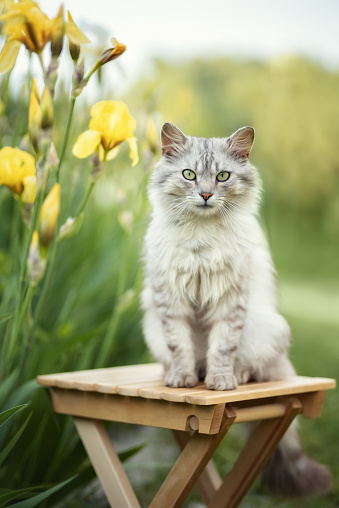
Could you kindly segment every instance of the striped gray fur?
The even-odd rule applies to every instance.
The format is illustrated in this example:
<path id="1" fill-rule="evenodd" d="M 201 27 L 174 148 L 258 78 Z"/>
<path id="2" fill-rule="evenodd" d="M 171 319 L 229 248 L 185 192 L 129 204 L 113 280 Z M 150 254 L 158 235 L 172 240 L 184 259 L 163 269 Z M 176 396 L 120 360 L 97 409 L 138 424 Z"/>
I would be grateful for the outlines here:
<path id="1" fill-rule="evenodd" d="M 207 388 L 217 390 L 233 389 L 239 384 L 254 380 L 260 381 L 282 379 L 294 374 L 294 369 L 288 357 L 290 330 L 285 320 L 279 313 L 274 268 L 269 249 L 257 217 L 260 197 L 260 181 L 257 171 L 248 158 L 254 140 L 254 130 L 248 126 L 240 129 L 230 137 L 209 139 L 187 136 L 172 124 L 164 124 L 162 131 L 163 155 L 153 171 L 148 188 L 153 214 L 145 239 L 144 257 L 145 263 L 145 276 L 142 304 L 145 312 L 143 326 L 145 339 L 154 357 L 164 365 L 166 384 L 174 387 L 193 386 L 202 378 Z M 284 476 L 284 468 L 291 467 L 299 471 L 298 461 L 302 460 L 304 478 L 301 483 L 297 478 L 292 485 L 296 495 L 307 494 L 305 487 L 319 473 L 319 491 L 329 485 L 330 476 L 325 468 L 310 468 L 309 481 L 307 470 L 308 459 L 301 451 L 294 429 L 287 436 L 280 450 L 279 460 L 272 462 L 279 464 L 279 478 Z M 278 481 L 272 471 L 265 478 L 279 492 Z"/>

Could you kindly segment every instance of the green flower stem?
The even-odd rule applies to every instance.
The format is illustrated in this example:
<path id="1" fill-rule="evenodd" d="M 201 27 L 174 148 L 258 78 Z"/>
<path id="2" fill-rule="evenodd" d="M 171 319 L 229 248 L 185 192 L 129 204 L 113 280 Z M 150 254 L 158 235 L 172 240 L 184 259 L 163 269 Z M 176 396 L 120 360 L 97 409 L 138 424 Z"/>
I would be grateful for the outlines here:
<path id="1" fill-rule="evenodd" d="M 32 298 L 34 294 L 36 287 L 35 285 L 29 284 L 26 292 L 23 301 L 18 318 L 18 324 L 19 328 L 29 307 L 31 303 Z M 21 343 L 20 345 L 22 353 L 22 350 L 26 345 L 25 343 Z"/>
<path id="2" fill-rule="evenodd" d="M 41 316 L 42 309 L 51 285 L 53 277 L 55 270 L 56 261 L 59 250 L 59 243 L 56 238 L 53 243 L 52 247 L 50 249 L 50 257 L 47 266 L 47 270 L 44 279 L 43 285 L 36 308 L 35 309 L 33 322 L 30 329 L 29 334 L 29 338 L 30 338 Z M 93 189 L 96 181 L 91 181 L 90 185 L 86 194 L 80 206 L 76 215 L 78 217 L 83 213 Z M 69 126 L 72 115 L 70 111 L 69 120 Z M 69 134 L 66 132 L 65 140 Z M 74 107 L 75 99 L 72 102 Z"/>
<path id="3" fill-rule="evenodd" d="M 91 194 L 95 184 L 95 181 L 91 181 L 90 185 L 86 194 L 80 206 L 76 215 L 77 216 L 79 216 L 83 212 L 85 208 L 89 198 Z"/>
<path id="4" fill-rule="evenodd" d="M 59 250 L 59 243 L 56 238 L 49 252 L 51 252 L 43 285 L 36 308 L 35 307 L 34 319 L 31 327 L 29 333 L 29 339 L 34 331 L 36 325 L 39 321 L 43 307 L 47 295 L 49 291 L 55 270 L 55 266 Z M 96 181 L 92 181 L 86 194 L 82 202 L 76 215 L 78 217 L 84 210 L 94 187 Z"/>
<path id="5" fill-rule="evenodd" d="M 95 183 L 98 180 L 94 179 L 93 179 L 90 184 L 89 188 L 80 206 L 76 215 L 77 216 L 79 216 L 84 210 L 94 187 Z M 104 156 L 102 162 L 102 171 L 103 171 L 105 163 L 106 163 L 107 152 L 105 150 Z"/>
<path id="6" fill-rule="evenodd" d="M 59 245 L 56 238 L 50 250 L 51 253 L 49 261 L 47 265 L 47 269 L 42 288 L 37 305 L 35 310 L 33 322 L 29 332 L 29 337 L 31 337 L 36 325 L 39 321 L 45 300 L 50 288 L 53 277 L 55 271 L 55 267 L 57 256 L 59 249 Z M 60 175 L 60 171 L 66 150 L 67 147 L 69 134 L 72 121 L 76 98 L 72 98 L 67 123 L 66 130 L 64 138 L 58 166 L 56 174 L 56 179 L 59 183 Z M 59 224 L 59 218 L 58 221 Z"/>
<path id="7" fill-rule="evenodd" d="M 61 166 L 64 158 L 65 152 L 67 147 L 69 134 L 75 105 L 76 97 L 72 98 L 68 117 L 64 139 L 59 161 L 58 167 L 56 175 L 57 182 L 59 182 Z"/>
<path id="8" fill-rule="evenodd" d="M 9 91 L 10 87 L 9 85 L 10 83 L 10 78 L 12 73 L 12 69 L 1 79 L 3 79 L 3 83 L 5 83 L 2 89 L 2 94 L 1 98 L 3 106 L 3 111 L 0 115 L 0 116 L 5 115 L 10 95 Z M 3 146 L 3 141 L 1 136 L 0 141 L 0 148 L 4 147 Z"/>
<path id="9" fill-rule="evenodd" d="M 100 62 L 96 62 L 96 63 L 86 76 L 83 78 L 83 82 L 85 82 L 87 86 L 87 84 L 91 76 L 98 70 L 101 65 Z"/>
<path id="10" fill-rule="evenodd" d="M 39 321 L 43 307 L 44 302 L 45 304 L 47 294 L 48 294 L 51 284 L 55 269 L 56 261 L 59 250 L 59 244 L 56 239 L 55 239 L 50 249 L 50 253 L 47 265 L 47 268 L 42 287 L 37 304 L 35 309 L 33 321 L 29 331 L 29 339 L 34 331 L 36 325 Z"/>
<path id="11" fill-rule="evenodd" d="M 18 281 L 18 296 L 16 304 L 13 322 L 7 353 L 7 358 L 8 362 L 11 357 L 19 331 L 21 321 L 20 316 L 22 305 L 22 301 L 24 296 L 27 276 L 26 267 L 32 235 L 37 226 L 40 212 L 44 196 L 44 186 L 38 189 L 29 232 L 25 243 L 23 256 Z"/>
<path id="12" fill-rule="evenodd" d="M 45 84 L 47 87 L 48 79 L 48 78 L 44 63 L 43 62 L 42 54 L 41 52 L 37 52 L 38 57 L 42 68 L 44 79 Z"/>
<path id="13" fill-rule="evenodd" d="M 123 252 L 125 253 L 121 269 L 119 271 L 116 296 L 116 303 L 113 307 L 111 315 L 106 332 L 95 363 L 95 368 L 105 367 L 109 353 L 112 347 L 112 343 L 117 331 L 120 319 L 120 315 L 119 302 L 124 292 L 126 284 L 129 263 L 128 258 L 128 254 L 130 251 L 130 235 L 126 232 Z"/>
<path id="14" fill-rule="evenodd" d="M 23 302 L 21 311 L 19 317 L 19 326 L 21 325 L 24 318 L 31 304 L 31 302 L 35 292 L 36 286 L 32 285 L 29 285 Z M 23 376 L 25 371 L 23 367 L 26 359 L 27 359 L 27 350 L 29 342 L 29 337 L 27 333 L 26 336 L 20 344 L 20 355 L 18 365 L 19 369 L 19 378 Z"/>
<path id="15" fill-rule="evenodd" d="M 29 332 L 29 339 L 34 331 L 36 325 L 40 319 L 42 310 L 48 293 L 50 288 L 55 270 L 55 267 L 60 245 L 56 237 L 50 249 L 50 256 L 48 261 L 47 268 L 41 292 L 35 309 L 33 322 Z M 78 211 L 77 216 L 79 216 L 84 210 L 90 195 L 94 186 L 95 182 L 91 182 L 91 184 L 83 201 Z"/>

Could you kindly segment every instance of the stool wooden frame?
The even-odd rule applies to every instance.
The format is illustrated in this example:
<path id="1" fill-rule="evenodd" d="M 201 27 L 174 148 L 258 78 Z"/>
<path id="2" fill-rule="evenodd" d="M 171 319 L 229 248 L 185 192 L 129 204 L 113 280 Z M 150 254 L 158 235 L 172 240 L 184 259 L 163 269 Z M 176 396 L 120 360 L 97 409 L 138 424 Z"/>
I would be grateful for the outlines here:
<path id="1" fill-rule="evenodd" d="M 112 443 L 103 424 L 104 420 L 165 428 L 173 431 L 182 452 L 151 503 L 150 508 L 172 508 L 181 506 L 195 483 L 196 483 L 208 508 L 232 508 L 238 506 L 267 461 L 292 421 L 299 413 L 312 418 L 320 416 L 326 391 L 335 387 L 335 381 L 331 379 L 296 376 L 282 381 L 241 385 L 236 390 L 220 392 L 206 390 L 202 383 L 193 388 L 170 388 L 163 385 L 162 366 L 155 364 L 120 367 L 40 376 L 36 379 L 40 384 L 49 388 L 55 413 L 72 415 L 78 432 L 112 508 L 139 508 L 139 503 Z M 245 445 L 232 469 L 225 479 L 221 479 L 211 459 L 215 451 L 233 423 L 250 422 L 259 422 L 253 434 Z"/>

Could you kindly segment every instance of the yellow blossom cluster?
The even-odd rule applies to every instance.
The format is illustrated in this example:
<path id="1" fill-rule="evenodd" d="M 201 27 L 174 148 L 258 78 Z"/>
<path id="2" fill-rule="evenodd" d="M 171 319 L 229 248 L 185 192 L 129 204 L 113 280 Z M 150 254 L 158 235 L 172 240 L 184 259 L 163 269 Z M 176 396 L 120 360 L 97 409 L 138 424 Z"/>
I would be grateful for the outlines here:
<path id="1" fill-rule="evenodd" d="M 90 113 L 91 117 L 89 124 L 89 129 L 81 134 L 73 147 L 72 153 L 79 158 L 86 158 L 97 150 L 99 151 L 99 156 L 100 160 L 111 160 L 118 154 L 119 146 L 124 140 L 128 142 L 130 149 L 130 157 L 132 161 L 132 166 L 135 166 L 139 161 L 135 136 L 133 135 L 136 125 L 134 118 L 130 115 L 126 104 L 122 102 L 109 100 L 110 101 L 100 101 L 93 106 Z"/>
<path id="2" fill-rule="evenodd" d="M 4 185 L 11 189 L 16 194 L 20 197 L 21 201 L 25 203 L 34 203 L 36 192 L 36 170 L 34 157 L 30 154 L 20 149 L 7 146 L 0 150 L 0 185 Z"/>
<path id="3" fill-rule="evenodd" d="M 65 34 L 71 43 L 81 45 L 79 44 L 88 43 L 89 39 L 82 33 L 74 22 L 70 13 L 68 11 L 68 21 L 64 21 L 63 16 L 63 9 L 61 8 L 58 15 L 54 18 L 50 19 L 40 8 L 36 2 L 32 0 L 22 0 L 15 4 L 13 0 L 6 0 L 6 12 L 0 16 L 0 20 L 3 24 L 2 29 L 2 34 L 6 36 L 6 42 L 2 49 L 0 56 L 0 72 L 7 72 L 14 66 L 21 44 L 31 51 L 40 54 L 49 41 L 57 39 L 59 34 Z"/>
<path id="4" fill-rule="evenodd" d="M 15 65 L 18 53 L 22 45 L 30 52 L 38 54 L 44 77 L 44 87 L 41 95 L 33 78 L 31 89 L 28 116 L 28 134 L 24 139 L 30 139 L 36 158 L 26 151 L 6 146 L 0 150 L 0 184 L 9 188 L 20 202 L 23 220 L 30 228 L 30 244 L 27 243 L 26 272 L 31 285 L 36 286 L 44 275 L 47 264 L 48 253 L 55 238 L 60 208 L 60 189 L 59 176 L 60 168 L 67 144 L 75 100 L 87 84 L 91 76 L 105 64 L 119 57 L 126 50 L 126 46 L 111 38 L 112 46 L 101 53 L 90 71 L 85 75 L 84 58 L 79 64 L 80 45 L 90 41 L 77 26 L 69 12 L 65 21 L 63 5 L 59 10 L 57 16 L 51 19 L 40 8 L 34 0 L 0 0 L 0 25 L 5 41 L 0 53 L 0 73 L 9 72 Z M 73 154 L 79 158 L 85 158 L 94 153 L 92 160 L 91 183 L 75 218 L 69 217 L 59 231 L 58 240 L 74 234 L 81 225 L 85 207 L 96 179 L 101 175 L 103 168 L 102 162 L 113 159 L 118 153 L 120 144 L 127 140 L 133 167 L 139 162 L 136 139 L 134 133 L 136 122 L 129 113 L 125 103 L 113 101 L 100 101 L 92 107 L 89 129 L 80 135 L 72 150 Z M 74 71 L 72 81 L 72 101 L 64 141 L 59 159 L 54 147 L 53 138 L 54 106 L 54 93 L 58 75 L 59 57 L 63 49 L 64 36 L 68 39 L 70 52 L 74 65 Z M 46 69 L 42 53 L 47 44 L 50 44 L 50 64 Z M 55 169 L 56 182 L 45 197 L 45 188 L 50 185 L 51 169 Z M 5 108 L 0 99 L 0 110 Z M 25 268 L 20 276 L 24 280 Z M 123 219 L 123 223 L 128 223 L 128 217 Z"/>

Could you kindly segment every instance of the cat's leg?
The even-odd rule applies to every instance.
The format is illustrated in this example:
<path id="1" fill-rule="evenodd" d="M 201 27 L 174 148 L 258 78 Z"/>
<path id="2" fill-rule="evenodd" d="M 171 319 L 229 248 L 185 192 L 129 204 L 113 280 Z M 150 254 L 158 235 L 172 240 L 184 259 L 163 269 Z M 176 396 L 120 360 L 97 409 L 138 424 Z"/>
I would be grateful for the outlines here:
<path id="1" fill-rule="evenodd" d="M 237 388 L 237 381 L 234 375 L 234 360 L 237 347 L 236 340 L 230 340 L 230 332 L 228 323 L 224 321 L 220 321 L 213 326 L 209 336 L 209 347 L 207 355 L 207 371 L 205 379 L 205 384 L 208 389 L 215 390 L 229 390 Z"/>
<path id="2" fill-rule="evenodd" d="M 143 333 L 147 346 L 156 360 L 163 364 L 165 372 L 170 368 L 172 360 L 170 352 L 167 346 L 162 325 L 161 320 L 154 306 L 150 305 L 145 311 L 143 319 Z"/>
<path id="3" fill-rule="evenodd" d="M 264 312 L 253 305 L 253 300 L 249 301 L 244 325 L 238 348 L 234 366 L 235 375 L 239 384 L 247 383 L 250 379 L 258 381 L 263 380 L 283 379 L 289 375 L 293 375 L 293 371 L 291 371 L 287 365 L 283 366 L 290 342 L 290 329 L 285 319 L 273 309 L 268 309 Z M 276 364 L 277 356 L 282 359 L 280 364 Z"/>
<path id="4" fill-rule="evenodd" d="M 244 301 L 239 301 L 229 309 L 219 309 L 219 314 L 226 315 L 227 318 L 215 320 L 211 329 L 208 340 L 207 365 L 207 371 L 205 380 L 205 384 L 208 389 L 217 390 L 228 390 L 235 389 L 238 384 L 237 379 L 234 373 L 234 361 L 236 357 L 240 338 L 244 324 L 246 310 Z"/>
<path id="5" fill-rule="evenodd" d="M 162 323 L 165 334 L 166 343 L 171 356 L 171 363 L 165 375 L 165 385 L 173 387 L 184 387 L 182 386 L 192 387 L 196 385 L 198 381 L 195 365 L 195 357 L 193 343 L 191 337 L 191 328 L 184 316 L 178 316 L 167 317 Z"/>
<path id="6" fill-rule="evenodd" d="M 144 336 L 147 344 L 152 353 L 157 360 L 163 363 L 165 371 L 165 385 L 175 387 L 192 387 L 196 385 L 198 381 L 195 365 L 195 355 L 191 329 L 188 320 L 185 316 L 179 314 L 179 309 L 168 309 L 163 300 L 159 298 L 158 294 L 156 299 L 150 291 L 144 291 L 143 298 L 143 304 L 145 311 L 143 326 Z"/>

